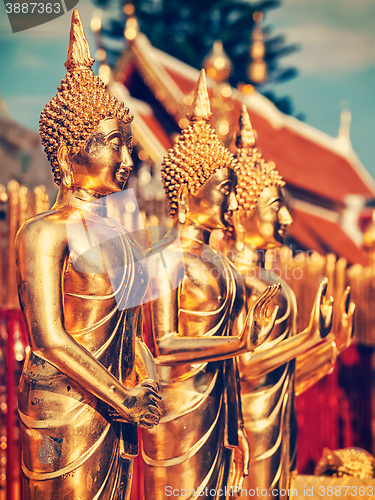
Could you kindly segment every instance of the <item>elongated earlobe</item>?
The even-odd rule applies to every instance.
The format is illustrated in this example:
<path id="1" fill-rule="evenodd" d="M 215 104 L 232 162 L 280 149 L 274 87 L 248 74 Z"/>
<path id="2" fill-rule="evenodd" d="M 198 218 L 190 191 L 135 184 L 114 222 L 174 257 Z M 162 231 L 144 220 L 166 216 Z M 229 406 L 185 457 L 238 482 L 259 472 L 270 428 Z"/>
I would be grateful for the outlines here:
<path id="1" fill-rule="evenodd" d="M 73 175 L 71 167 L 68 158 L 68 149 L 64 144 L 60 144 L 58 148 L 57 157 L 59 165 L 61 172 L 61 177 L 64 187 L 69 188 L 73 185 Z"/>
<path id="2" fill-rule="evenodd" d="M 183 224 L 185 223 L 186 219 L 186 213 L 181 211 L 179 211 L 178 218 L 180 223 Z"/>
<path id="3" fill-rule="evenodd" d="M 188 197 L 188 190 L 186 186 L 182 186 L 184 187 L 181 187 L 177 196 L 178 214 L 178 219 L 181 224 L 184 224 L 186 220 L 186 216 L 189 208 Z"/>
<path id="4" fill-rule="evenodd" d="M 235 246 L 237 251 L 242 251 L 244 247 L 244 244 L 245 230 L 241 223 L 240 222 L 240 216 L 239 211 L 236 211 L 233 215 L 233 221 L 234 223 L 233 232 L 235 240 Z"/>

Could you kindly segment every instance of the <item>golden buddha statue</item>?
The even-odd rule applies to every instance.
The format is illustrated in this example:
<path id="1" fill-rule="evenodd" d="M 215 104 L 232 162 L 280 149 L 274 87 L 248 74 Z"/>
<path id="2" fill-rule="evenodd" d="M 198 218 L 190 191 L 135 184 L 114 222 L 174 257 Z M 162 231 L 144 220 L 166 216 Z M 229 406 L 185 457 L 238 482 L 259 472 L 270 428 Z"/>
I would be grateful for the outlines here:
<path id="1" fill-rule="evenodd" d="M 296 329 L 297 306 L 293 291 L 285 282 L 261 267 L 265 251 L 282 245 L 287 227 L 293 222 L 287 207 L 283 190 L 284 182 L 272 163 L 265 163 L 255 146 L 256 141 L 255 132 L 252 128 L 245 105 L 240 118 L 240 131 L 236 140 L 238 165 L 236 170 L 238 177 L 236 194 L 239 209 L 234 218 L 233 234 L 227 238 L 227 253 L 244 279 L 246 288 L 246 309 L 270 285 L 281 284 L 281 293 L 272 301 L 279 306 L 275 325 L 268 340 L 253 353 L 240 356 L 239 361 L 243 418 L 250 445 L 251 454 L 249 476 L 245 478 L 243 489 L 254 490 L 253 498 L 283 498 L 282 491 L 290 488 L 296 465 L 296 450 L 297 428 L 294 404 L 295 391 L 301 392 L 327 373 L 332 367 L 339 352 L 349 345 L 352 331 L 354 304 L 350 303 L 349 288 L 345 292 L 341 306 L 342 316 L 336 336 L 329 334 L 332 322 L 333 298 L 326 298 L 327 282 L 325 278 L 320 286 L 313 307 L 309 324 L 300 334 Z M 295 385 L 295 357 L 297 361 L 297 385 Z"/>
<path id="2" fill-rule="evenodd" d="M 279 285 L 269 288 L 252 306 L 238 335 L 233 333 L 239 314 L 243 308 L 244 292 L 242 279 L 228 260 L 219 252 L 209 246 L 210 232 L 227 226 L 233 210 L 237 209 L 235 194 L 236 176 L 234 172 L 234 158 L 223 146 L 208 122 L 210 115 L 210 105 L 206 87 L 205 74 L 202 70 L 188 117 L 190 121 L 164 159 L 162 167 L 162 178 L 175 228 L 179 234 L 181 247 L 171 245 L 164 259 L 173 265 L 173 275 L 170 279 L 162 269 L 154 271 L 158 279 L 150 280 L 151 295 L 160 298 L 149 303 L 155 356 L 161 389 L 163 415 L 157 428 L 143 431 L 143 457 L 145 464 L 145 500 L 160 500 L 170 496 L 181 499 L 201 494 L 208 498 L 226 495 L 225 490 L 241 484 L 248 467 L 249 450 L 241 419 L 239 403 L 235 356 L 253 350 L 267 338 L 273 326 L 277 310 L 268 311 L 268 304 L 279 291 Z M 177 283 L 179 277 L 178 287 L 163 295 L 160 290 L 170 290 L 170 281 Z"/>
<path id="3" fill-rule="evenodd" d="M 358 448 L 350 448 L 335 450 L 324 448 L 322 457 L 317 464 L 313 475 L 322 475 L 336 477 L 345 477 L 352 476 L 361 479 L 371 479 L 375 477 L 375 473 L 374 469 L 375 463 L 375 458 L 365 450 Z"/>
<path id="4" fill-rule="evenodd" d="M 147 271 L 140 248 L 122 227 L 106 215 L 106 196 L 122 191 L 132 168 L 131 152 L 132 142 L 129 109 L 106 92 L 104 84 L 90 69 L 93 63 L 78 12 L 74 9 L 66 67 L 68 71 L 55 96 L 41 113 L 40 130 L 43 145 L 53 168 L 55 180 L 59 186 L 57 201 L 50 211 L 38 215 L 25 222 L 18 232 L 16 244 L 18 290 L 30 344 L 19 386 L 18 398 L 22 446 L 22 465 L 25 500 L 100 499 L 129 499 L 133 460 L 138 451 L 138 427 L 150 428 L 157 424 L 161 414 L 155 367 L 152 356 L 142 339 L 142 307 L 133 305 L 136 295 L 141 303 L 147 284 Z"/>

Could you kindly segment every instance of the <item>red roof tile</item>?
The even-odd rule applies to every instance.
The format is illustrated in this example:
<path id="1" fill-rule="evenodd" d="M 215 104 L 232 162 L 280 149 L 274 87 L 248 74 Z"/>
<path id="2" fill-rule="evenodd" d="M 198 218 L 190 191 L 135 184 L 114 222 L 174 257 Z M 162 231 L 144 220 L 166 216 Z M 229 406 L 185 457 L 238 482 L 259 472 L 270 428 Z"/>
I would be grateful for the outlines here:
<path id="1" fill-rule="evenodd" d="M 144 122 L 146 122 L 151 131 L 152 131 L 162 145 L 167 150 L 172 147 L 172 143 L 170 139 L 158 121 L 153 114 L 147 114 L 139 113 L 142 118 Z"/>
<path id="2" fill-rule="evenodd" d="M 367 260 L 365 254 L 344 231 L 338 223 L 298 209 L 293 209 L 293 215 L 294 223 L 289 232 L 308 249 L 315 250 L 322 254 L 332 252 L 339 256 L 345 257 L 349 263 L 359 263 L 366 266 Z"/>

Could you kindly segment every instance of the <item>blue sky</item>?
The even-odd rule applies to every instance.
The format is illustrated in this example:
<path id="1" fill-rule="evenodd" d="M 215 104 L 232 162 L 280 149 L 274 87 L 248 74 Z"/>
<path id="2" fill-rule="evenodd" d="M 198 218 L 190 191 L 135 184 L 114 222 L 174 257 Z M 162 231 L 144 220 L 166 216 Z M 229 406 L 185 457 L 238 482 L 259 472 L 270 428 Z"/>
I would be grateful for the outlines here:
<path id="1" fill-rule="evenodd" d="M 281 7 L 268 13 L 264 23 L 272 27 L 272 34 L 285 34 L 287 43 L 298 43 L 302 46 L 300 51 L 282 59 L 281 64 L 285 66 L 296 66 L 299 70 L 299 76 L 287 83 L 275 85 L 273 89 L 279 97 L 287 95 L 292 98 L 296 112 L 304 112 L 307 123 L 333 136 L 337 135 L 339 124 L 340 106 L 349 104 L 352 115 L 351 137 L 354 149 L 367 169 L 375 176 L 375 3 L 371 0 L 284 0 Z M 55 93 L 60 80 L 64 77 L 70 20 L 70 13 L 46 24 L 23 32 L 12 34 L 4 5 L 1 1 L 0 6 L 0 95 L 7 105 L 13 118 L 30 129 L 37 130 L 40 111 Z M 78 5 L 91 48 L 96 47 L 88 26 L 94 8 L 88 0 L 81 0 Z"/>
<path id="2" fill-rule="evenodd" d="M 282 65 L 298 67 L 299 76 L 289 82 L 273 86 L 278 95 L 291 95 L 296 111 L 305 113 L 307 123 L 333 136 L 338 134 L 340 108 L 347 105 L 352 113 L 351 138 L 354 149 L 367 169 L 375 177 L 375 2 L 371 0 L 283 0 L 282 7 L 268 13 L 265 23 L 271 25 L 275 34 L 280 33 L 285 35 L 288 43 L 298 43 L 302 46 L 300 51 L 282 59 Z"/>

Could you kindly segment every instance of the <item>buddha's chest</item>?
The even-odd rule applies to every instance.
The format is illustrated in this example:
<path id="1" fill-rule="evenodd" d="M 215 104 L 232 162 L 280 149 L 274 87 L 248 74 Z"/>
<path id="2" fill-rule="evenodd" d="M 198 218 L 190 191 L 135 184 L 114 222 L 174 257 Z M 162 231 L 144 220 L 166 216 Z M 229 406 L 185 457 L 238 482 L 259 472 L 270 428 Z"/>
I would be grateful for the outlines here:
<path id="1" fill-rule="evenodd" d="M 67 260 L 64 275 L 64 300 L 66 309 L 91 310 L 92 315 L 99 317 L 115 307 L 120 310 L 140 305 L 147 285 L 148 276 L 147 267 L 142 251 L 131 239 L 127 233 L 119 227 L 92 223 L 71 233 L 69 240 L 69 256 Z"/>
<path id="2" fill-rule="evenodd" d="M 219 252 L 207 247 L 203 247 L 200 252 L 185 254 L 185 276 L 179 291 L 180 323 L 189 321 L 189 332 L 198 335 L 204 335 L 221 323 L 227 325 L 233 324 L 241 311 L 244 303 L 244 286 L 242 278 L 228 260 Z M 220 328 L 216 334 L 223 334 Z M 182 324 L 181 329 L 185 330 Z"/>

